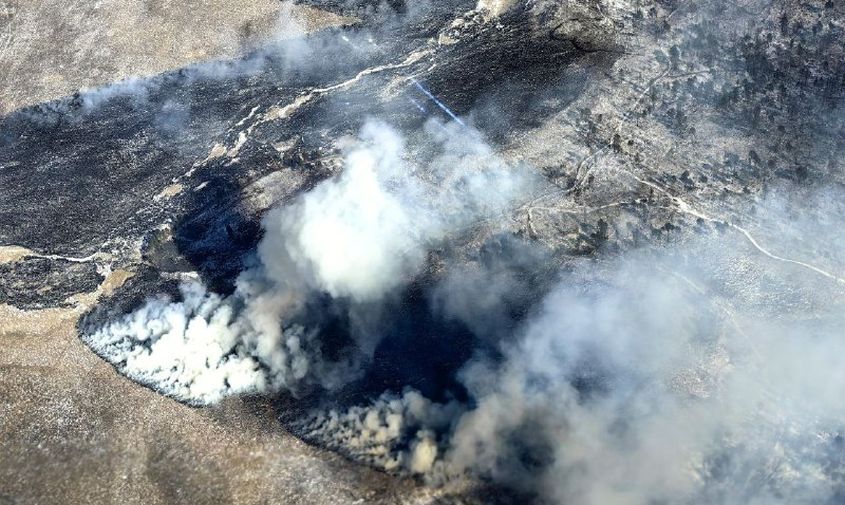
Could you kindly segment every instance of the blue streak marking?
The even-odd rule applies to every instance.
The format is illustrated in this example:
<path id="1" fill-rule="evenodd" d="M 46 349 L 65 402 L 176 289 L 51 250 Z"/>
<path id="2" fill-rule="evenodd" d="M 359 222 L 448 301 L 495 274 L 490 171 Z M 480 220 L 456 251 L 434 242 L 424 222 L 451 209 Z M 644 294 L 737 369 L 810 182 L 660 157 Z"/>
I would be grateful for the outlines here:
<path id="1" fill-rule="evenodd" d="M 462 126 L 466 128 L 466 124 L 456 115 L 444 104 L 440 101 L 419 82 L 415 78 L 411 78 L 411 80 L 419 90 L 423 93 L 430 99 L 453 120 Z"/>

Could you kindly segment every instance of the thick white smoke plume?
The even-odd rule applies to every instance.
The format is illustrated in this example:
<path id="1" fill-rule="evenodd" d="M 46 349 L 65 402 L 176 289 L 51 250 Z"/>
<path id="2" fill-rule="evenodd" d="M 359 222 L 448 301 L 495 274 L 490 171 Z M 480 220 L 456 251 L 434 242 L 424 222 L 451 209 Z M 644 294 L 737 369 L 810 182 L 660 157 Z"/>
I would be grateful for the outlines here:
<path id="1" fill-rule="evenodd" d="M 229 394 L 283 390 L 295 392 L 314 386 L 332 389 L 350 378 L 373 351 L 380 336 L 361 331 L 354 335 L 356 345 L 342 362 L 329 362 L 321 355 L 318 328 L 307 328 L 293 322 L 310 296 L 322 293 L 346 301 L 354 312 L 356 305 L 376 302 L 410 281 L 425 261 L 427 252 L 450 234 L 501 213 L 531 189 L 532 179 L 525 170 L 509 167 L 496 158 L 475 132 L 453 125 L 431 121 L 421 136 L 427 139 L 410 155 L 401 136 L 385 124 L 370 121 L 362 130 L 360 142 L 347 153 L 343 172 L 286 205 L 270 212 L 263 221 L 265 235 L 258 247 L 259 266 L 241 273 L 235 293 L 224 299 L 195 282 L 182 285 L 182 301 L 159 298 L 86 337 L 91 346 L 128 376 L 188 403 L 209 404 Z"/>
<path id="2" fill-rule="evenodd" d="M 423 263 L 429 249 L 447 236 L 479 220 L 500 214 L 531 188 L 528 173 L 505 166 L 474 134 L 464 132 L 456 126 L 430 122 L 426 134 L 441 148 L 436 153 L 418 152 L 416 156 L 433 156 L 422 165 L 404 161 L 405 145 L 399 134 L 379 123 L 371 123 L 364 127 L 360 137 L 372 147 L 353 151 L 347 156 L 345 172 L 336 180 L 319 186 L 293 205 L 272 210 L 264 223 L 267 234 L 259 247 L 259 255 L 270 278 L 279 283 L 295 284 L 327 292 L 335 297 L 348 297 L 360 302 L 378 299 L 395 287 L 406 284 Z"/>

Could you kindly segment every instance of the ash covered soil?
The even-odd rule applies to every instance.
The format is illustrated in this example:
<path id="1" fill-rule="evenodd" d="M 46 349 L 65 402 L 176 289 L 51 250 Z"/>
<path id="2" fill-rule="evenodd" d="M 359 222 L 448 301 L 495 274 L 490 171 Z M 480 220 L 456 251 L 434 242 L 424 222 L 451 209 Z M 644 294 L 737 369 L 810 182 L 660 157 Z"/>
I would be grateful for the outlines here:
<path id="1" fill-rule="evenodd" d="M 845 494 L 843 338 L 845 293 L 843 166 L 845 142 L 845 6 L 833 0 L 588 0 L 501 2 L 307 2 L 256 7 L 224 17 L 213 1 L 202 4 L 247 44 L 207 40 L 207 30 L 166 28 L 187 16 L 150 1 L 140 17 L 157 31 L 107 45 L 122 56 L 96 56 L 99 28 L 60 22 L 80 53 L 71 56 L 10 35 L 16 22 L 39 27 L 41 18 L 13 2 L 0 3 L 6 48 L 26 47 L 35 57 L 31 65 L 0 52 L 0 68 L 5 67 L 0 139 L 0 503 L 841 503 Z M 57 85 L 42 67 L 54 57 L 73 67 Z M 108 2 L 108 25 L 125 26 L 118 2 Z M 171 36 L 191 50 L 159 50 Z M 80 86 L 104 86 L 45 101 Z"/>

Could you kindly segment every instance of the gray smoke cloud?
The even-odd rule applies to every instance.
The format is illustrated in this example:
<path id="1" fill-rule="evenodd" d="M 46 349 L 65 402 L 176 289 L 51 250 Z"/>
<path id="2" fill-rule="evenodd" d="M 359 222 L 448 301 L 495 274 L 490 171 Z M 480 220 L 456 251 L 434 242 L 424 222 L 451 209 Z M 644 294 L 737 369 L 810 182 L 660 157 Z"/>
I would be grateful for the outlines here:
<path id="1" fill-rule="evenodd" d="M 826 469 L 839 467 L 835 453 L 845 403 L 835 397 L 842 380 L 842 288 L 827 285 L 821 298 L 817 279 L 787 285 L 790 291 L 771 290 L 781 276 L 748 260 L 755 252 L 731 237 L 712 237 L 721 244 L 690 245 L 679 251 L 661 252 L 600 267 L 590 266 L 566 280 L 550 295 L 518 341 L 504 347 L 504 363 L 476 362 L 464 369 L 463 378 L 478 406 L 460 420 L 450 439 L 446 464 L 477 471 L 554 498 L 557 503 L 822 503 L 833 499 L 841 482 Z M 811 302 L 827 319 L 807 321 L 806 303 Z M 772 298 L 781 297 L 774 316 Z M 783 272 L 797 280 L 803 274 Z"/>
<path id="2" fill-rule="evenodd" d="M 796 263 L 765 255 L 740 232 L 714 229 L 703 235 L 688 234 L 676 244 L 626 253 L 623 257 L 600 261 L 586 260 L 565 273 L 520 329 L 499 343 L 500 357 L 479 356 L 463 367 L 459 376 L 471 396 L 466 405 L 420 403 L 413 391 L 376 400 L 372 406 L 315 412 L 303 436 L 389 470 L 402 469 L 437 484 L 467 473 L 483 476 L 555 503 L 604 504 L 699 503 L 838 503 L 843 494 L 843 401 L 840 389 L 845 380 L 845 286 L 842 281 L 842 231 L 834 228 L 844 215 L 838 191 L 814 190 L 775 193 L 755 205 L 756 237 L 789 250 Z M 508 286 L 519 289 L 518 275 L 504 275 L 501 262 L 489 268 L 489 297 L 474 296 L 451 308 L 451 314 L 486 332 L 486 309 L 499 310 Z M 443 281 L 444 285 L 480 293 L 476 283 L 463 272 Z M 512 248 L 508 265 L 520 265 L 527 252 Z M 826 269 L 833 277 L 822 276 L 805 265 Z M 425 440 L 425 458 L 416 452 L 420 440 Z"/>
<path id="3" fill-rule="evenodd" d="M 359 140 L 346 154 L 343 172 L 286 205 L 270 211 L 262 222 L 265 234 L 258 248 L 258 266 L 241 273 L 234 294 L 224 299 L 193 280 L 182 284 L 180 302 L 164 297 L 153 299 L 136 311 L 84 337 L 92 347 L 126 375 L 178 399 L 195 404 L 210 404 L 227 395 L 284 390 L 296 393 L 314 386 L 332 389 L 352 378 L 377 345 L 380 335 L 362 329 L 354 333 L 355 347 L 342 362 L 325 360 L 321 354 L 318 330 L 293 323 L 311 295 L 322 293 L 349 303 L 353 320 L 362 304 L 368 309 L 411 280 L 425 263 L 427 252 L 448 237 L 481 220 L 496 218 L 532 190 L 535 180 L 526 170 L 502 163 L 476 133 L 453 124 L 430 121 L 421 135 L 428 140 L 410 154 L 401 135 L 387 125 L 373 120 L 364 126 Z"/>

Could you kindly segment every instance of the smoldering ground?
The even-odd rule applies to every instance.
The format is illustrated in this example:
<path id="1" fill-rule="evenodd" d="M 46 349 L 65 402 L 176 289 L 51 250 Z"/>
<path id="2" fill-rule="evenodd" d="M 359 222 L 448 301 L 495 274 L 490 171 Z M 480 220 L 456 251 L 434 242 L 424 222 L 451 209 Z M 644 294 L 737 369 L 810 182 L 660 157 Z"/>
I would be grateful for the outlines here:
<path id="1" fill-rule="evenodd" d="M 529 172 L 502 163 L 474 132 L 432 120 L 419 135 L 429 137 L 411 160 L 403 136 L 383 123 L 370 123 L 347 153 L 344 172 L 265 216 L 256 265 L 240 275 L 234 295 L 218 296 L 197 283 L 184 283 L 180 301 L 160 297 L 101 328 L 89 328 L 85 340 L 123 373 L 181 401 L 207 405 L 229 394 L 282 392 L 308 398 L 313 407 L 285 421 L 304 438 L 387 470 L 414 473 L 435 484 L 469 473 L 560 503 L 835 503 L 842 495 L 842 417 L 845 406 L 839 395 L 845 357 L 841 332 L 845 285 L 836 270 L 842 262 L 839 231 L 818 228 L 819 215 L 836 222 L 843 215 L 837 192 L 813 191 L 790 205 L 777 190 L 756 205 L 786 237 L 799 237 L 806 251 L 824 251 L 828 278 L 802 264 L 764 257 L 751 241 L 730 229 L 683 234 L 672 244 L 599 261 L 584 260 L 549 279 L 550 253 L 508 232 L 508 211 L 539 189 Z M 502 232 L 470 258 L 453 256 L 449 248 L 470 239 L 477 223 L 498 223 Z M 333 403 L 351 383 L 359 389 L 354 402 Z M 411 374 L 385 375 L 383 363 L 392 361 Z M 438 370 L 431 361 L 453 362 Z"/>
<path id="2" fill-rule="evenodd" d="M 545 502 L 594 504 L 623 503 L 840 503 L 843 499 L 843 322 L 842 192 L 838 189 L 772 184 L 745 209 L 756 221 L 743 228 L 705 219 L 659 244 L 563 261 L 560 252 L 535 242 L 514 223 L 514 211 L 545 188 L 531 169 L 504 163 L 478 132 L 434 120 L 420 130 L 403 131 L 373 120 L 344 151 L 344 171 L 267 214 L 253 264 L 239 275 L 233 295 L 218 295 L 196 281 L 182 284 L 180 297 L 155 297 L 135 310 L 106 322 L 93 318 L 82 324 L 87 343 L 129 377 L 185 402 L 203 406 L 235 393 L 280 394 L 302 406 L 280 414 L 287 426 L 307 440 L 390 471 L 413 474 L 435 485 L 471 474 Z M 746 231 L 766 238 L 764 250 Z"/>
<path id="3" fill-rule="evenodd" d="M 226 394 L 287 390 L 296 393 L 312 384 L 332 390 L 354 377 L 379 344 L 379 305 L 412 280 L 425 264 L 428 253 L 454 234 L 483 220 L 496 219 L 535 184 L 529 172 L 502 164 L 476 134 L 453 124 L 430 121 L 424 133 L 431 141 L 416 153 L 423 161 L 409 162 L 401 135 L 382 123 L 371 122 L 361 133 L 362 144 L 346 153 L 346 168 L 339 177 L 323 182 L 291 204 L 271 211 L 263 220 L 265 234 L 257 250 L 257 265 L 239 276 L 235 293 L 227 299 L 208 291 L 199 283 L 186 283 L 181 287 L 182 302 L 156 298 L 133 313 L 85 337 L 94 348 L 132 377 L 184 401 L 201 404 L 217 401 Z M 354 344 L 349 353 L 331 352 L 342 357 L 340 362 L 325 362 L 319 343 L 319 329 L 300 325 L 296 314 L 321 303 L 320 298 L 339 301 L 332 310 L 342 310 Z"/>

